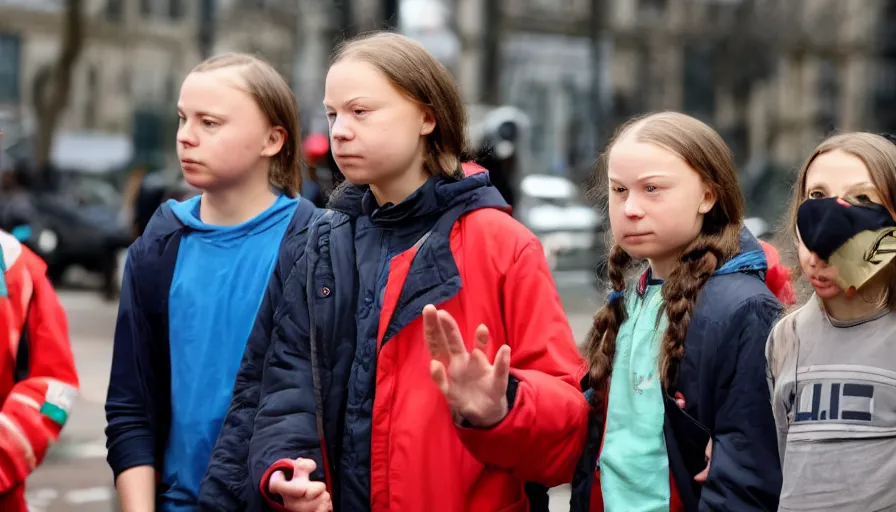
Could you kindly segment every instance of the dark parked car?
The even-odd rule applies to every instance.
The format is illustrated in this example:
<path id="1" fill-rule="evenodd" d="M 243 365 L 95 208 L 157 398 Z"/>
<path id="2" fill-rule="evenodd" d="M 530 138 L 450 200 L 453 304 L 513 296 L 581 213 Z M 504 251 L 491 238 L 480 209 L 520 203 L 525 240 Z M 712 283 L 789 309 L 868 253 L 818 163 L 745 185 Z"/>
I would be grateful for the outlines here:
<path id="1" fill-rule="evenodd" d="M 122 208 L 121 186 L 125 170 L 133 158 L 133 153 L 129 140 L 125 137 L 86 133 L 82 134 L 60 134 L 54 141 L 49 168 L 40 173 L 30 191 L 33 203 L 39 215 L 39 229 L 32 233 L 29 242 L 47 262 L 50 278 L 57 282 L 68 268 L 76 265 L 103 275 L 107 294 L 113 296 L 117 288 L 117 263 L 120 253 L 126 249 L 134 238 Z M 32 141 L 25 139 L 7 148 L 8 157 L 33 167 L 34 158 Z"/>

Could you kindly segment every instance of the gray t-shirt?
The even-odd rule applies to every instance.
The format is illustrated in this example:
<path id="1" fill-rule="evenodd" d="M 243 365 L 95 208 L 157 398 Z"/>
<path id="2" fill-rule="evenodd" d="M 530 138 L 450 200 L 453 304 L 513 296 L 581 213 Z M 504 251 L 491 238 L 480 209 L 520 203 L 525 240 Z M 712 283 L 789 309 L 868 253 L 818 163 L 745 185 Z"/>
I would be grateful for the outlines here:
<path id="1" fill-rule="evenodd" d="M 896 511 L 896 316 L 885 310 L 860 320 L 843 323 L 828 317 L 814 296 L 808 303 L 779 322 L 770 335 L 766 351 L 769 364 L 768 373 L 783 469 L 783 484 L 779 511 Z"/>

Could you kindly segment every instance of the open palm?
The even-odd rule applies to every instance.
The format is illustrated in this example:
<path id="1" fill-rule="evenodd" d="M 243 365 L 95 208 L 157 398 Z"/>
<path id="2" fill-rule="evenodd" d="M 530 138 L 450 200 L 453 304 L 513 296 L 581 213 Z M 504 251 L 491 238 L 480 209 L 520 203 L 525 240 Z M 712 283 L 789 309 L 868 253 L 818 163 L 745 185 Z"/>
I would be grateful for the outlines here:
<path id="1" fill-rule="evenodd" d="M 434 381 L 445 396 L 452 411 L 476 427 L 487 428 L 499 423 L 507 414 L 509 407 L 506 396 L 510 365 L 510 346 L 504 345 L 498 350 L 493 364 L 489 362 L 484 350 L 489 340 L 488 328 L 481 324 L 476 331 L 476 344 L 472 352 L 468 352 L 456 320 L 447 312 L 438 310 L 431 304 L 423 309 L 424 334 L 431 356 L 430 372 Z"/>

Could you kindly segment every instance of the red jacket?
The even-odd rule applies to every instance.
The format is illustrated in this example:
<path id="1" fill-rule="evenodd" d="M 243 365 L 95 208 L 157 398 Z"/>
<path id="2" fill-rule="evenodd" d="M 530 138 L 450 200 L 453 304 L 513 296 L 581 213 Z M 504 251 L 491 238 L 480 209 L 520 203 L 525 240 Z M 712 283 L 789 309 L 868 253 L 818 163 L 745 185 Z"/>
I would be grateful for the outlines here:
<path id="1" fill-rule="evenodd" d="M 529 481 L 551 486 L 569 482 L 585 443 L 589 408 L 578 382 L 585 368 L 538 239 L 530 231 L 495 206 L 471 207 L 442 235 L 439 230 L 391 260 L 380 311 L 371 435 L 370 508 L 373 512 L 452 512 L 485 511 L 522 512 L 530 510 L 523 483 Z M 328 485 L 346 476 L 333 454 L 342 445 L 342 428 L 330 427 L 328 410 L 336 416 L 345 397 L 338 394 L 347 375 L 327 372 L 329 368 L 350 368 L 354 351 L 354 256 L 343 258 L 339 247 L 352 243 L 354 231 L 340 213 L 332 212 L 311 231 L 301 261 L 315 262 L 313 268 L 292 271 L 295 259 L 275 273 L 267 306 L 263 306 L 259 322 L 270 316 L 273 341 L 250 339 L 247 354 L 267 352 L 261 393 L 241 386 L 241 380 L 255 370 L 244 359 L 228 418 L 211 463 L 224 462 L 226 452 L 235 453 L 241 439 L 235 415 L 251 400 L 259 409 L 251 411 L 254 423 L 249 452 L 249 468 L 268 467 L 257 484 L 265 494 L 270 475 L 277 469 L 292 467 L 286 459 L 310 457 L 327 470 Z M 456 425 L 445 399 L 429 375 L 431 358 L 424 340 L 420 310 L 427 301 L 448 312 L 456 319 L 469 350 L 473 347 L 475 331 L 480 323 L 488 326 L 491 338 L 484 352 L 491 359 L 503 344 L 511 346 L 511 374 L 518 382 L 510 414 L 493 429 L 468 429 Z M 483 186 L 455 203 L 467 206 L 495 189 Z M 308 304 L 317 304 L 313 312 L 289 290 L 304 289 L 315 291 Z M 315 400 L 309 395 L 316 386 L 322 396 Z M 281 285 L 277 277 L 288 275 L 290 281 Z M 356 510 L 343 502 L 342 512 Z M 320 385 L 311 378 L 318 371 Z M 318 337 L 319 348 L 308 337 Z M 470 181 L 457 186 L 473 188 Z M 215 472 L 224 476 L 230 469 Z"/>
<path id="2" fill-rule="evenodd" d="M 439 307 L 456 318 L 470 351 L 473 347 L 475 330 L 481 322 L 490 328 L 491 340 L 486 352 L 491 361 L 502 344 L 512 347 L 512 375 L 520 381 L 515 403 L 509 415 L 492 430 L 456 428 L 443 397 L 428 374 L 430 356 L 423 337 L 422 319 L 417 319 L 384 346 L 378 358 L 372 442 L 371 501 L 372 511 L 528 511 L 523 481 L 534 481 L 553 486 L 571 481 L 574 464 L 584 446 L 589 408 L 578 387 L 582 364 L 570 327 L 549 272 L 541 246 L 529 231 L 498 210 L 482 209 L 461 218 L 451 233 L 451 245 L 465 289 Z M 413 249 L 393 260 L 381 318 L 380 340 L 391 312 L 415 254 Z M 500 244 L 492 237 L 498 228 L 503 236 Z M 450 473 L 441 468 L 458 468 Z"/>
<path id="3" fill-rule="evenodd" d="M 24 485 L 26 479 L 42 461 L 48 449 L 57 439 L 77 395 L 78 381 L 69 339 L 65 313 L 51 284 L 46 276 L 46 266 L 40 258 L 7 233 L 0 231 L 0 246 L 3 262 L 5 287 L 0 286 L 0 361 L 0 433 L 0 510 L 7 512 L 26 512 Z M 25 378 L 17 382 L 14 373 L 19 345 L 21 339 L 27 339 L 29 350 L 29 371 Z"/>
<path id="4" fill-rule="evenodd" d="M 552 486 L 571 481 L 574 464 L 584 447 L 589 409 L 578 384 L 585 368 L 538 239 L 527 229 L 502 211 L 485 207 L 461 217 L 450 232 L 450 245 L 463 285 L 461 292 L 437 307 L 450 313 L 461 328 L 468 350 L 472 350 L 477 326 L 485 323 L 492 337 L 485 353 L 491 361 L 502 344 L 511 345 L 511 375 L 520 380 L 515 403 L 509 415 L 493 429 L 481 430 L 456 427 L 443 396 L 429 377 L 429 355 L 423 335 L 422 318 L 418 318 L 382 346 L 378 357 L 372 441 L 371 511 L 401 511 L 440 512 L 483 511 L 522 512 L 530 510 L 522 482 L 533 481 Z M 392 259 L 377 338 L 382 340 L 419 245 Z M 467 176 L 481 172 L 482 167 L 470 165 L 464 169 Z M 448 473 L 444 468 L 460 468 Z"/>

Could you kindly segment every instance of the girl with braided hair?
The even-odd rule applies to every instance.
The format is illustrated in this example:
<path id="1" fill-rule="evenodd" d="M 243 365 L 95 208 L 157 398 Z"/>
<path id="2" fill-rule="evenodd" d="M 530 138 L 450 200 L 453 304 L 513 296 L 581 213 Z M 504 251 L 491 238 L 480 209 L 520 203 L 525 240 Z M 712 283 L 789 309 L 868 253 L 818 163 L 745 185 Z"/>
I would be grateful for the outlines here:
<path id="1" fill-rule="evenodd" d="M 743 227 L 744 203 L 730 150 L 712 127 L 680 113 L 664 112 L 635 119 L 622 126 L 601 159 L 600 178 L 604 180 L 614 244 L 609 252 L 608 271 L 612 289 L 608 302 L 596 315 L 584 349 L 590 364 L 588 397 L 592 408 L 589 440 L 573 481 L 572 511 L 776 510 L 781 482 L 774 423 L 765 376 L 764 342 L 782 307 L 765 284 L 766 258 L 757 240 Z M 645 263 L 640 278 L 629 284 L 626 277 Z"/>

